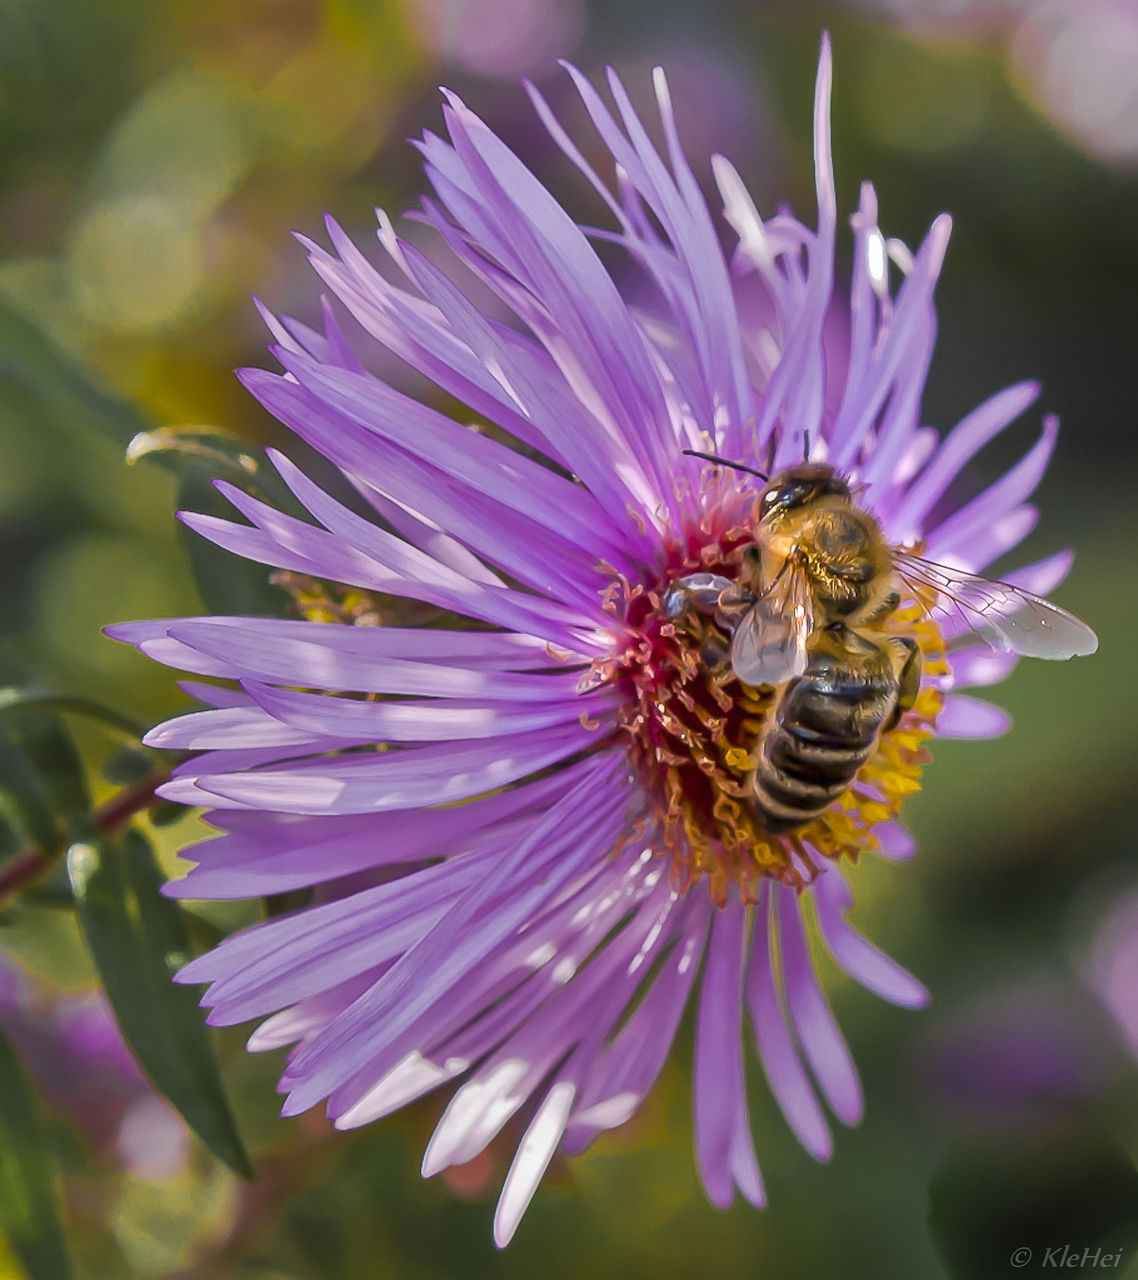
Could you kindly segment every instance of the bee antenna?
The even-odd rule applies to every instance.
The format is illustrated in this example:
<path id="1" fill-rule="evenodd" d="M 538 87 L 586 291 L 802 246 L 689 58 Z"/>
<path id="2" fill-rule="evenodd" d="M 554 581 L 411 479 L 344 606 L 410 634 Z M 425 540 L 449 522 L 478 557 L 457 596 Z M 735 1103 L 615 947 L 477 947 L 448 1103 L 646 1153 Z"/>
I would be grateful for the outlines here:
<path id="1" fill-rule="evenodd" d="M 766 482 L 771 478 L 765 473 L 741 463 L 729 460 L 714 454 L 687 449 L 681 451 L 684 455 L 696 457 L 720 465 L 751 474 Z"/>
<path id="2" fill-rule="evenodd" d="M 803 434 L 804 438 L 804 445 L 803 462 L 809 462 L 810 454 L 810 437 L 809 430 L 805 429 Z"/>

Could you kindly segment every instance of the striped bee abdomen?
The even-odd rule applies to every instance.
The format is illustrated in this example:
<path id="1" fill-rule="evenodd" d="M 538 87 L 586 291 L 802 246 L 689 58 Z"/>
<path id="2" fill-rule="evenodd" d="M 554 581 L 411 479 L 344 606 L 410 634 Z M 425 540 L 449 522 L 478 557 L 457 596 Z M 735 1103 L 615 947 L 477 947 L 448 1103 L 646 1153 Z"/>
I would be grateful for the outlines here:
<path id="1" fill-rule="evenodd" d="M 775 834 L 791 831 L 818 816 L 843 793 L 872 754 L 898 703 L 898 681 L 884 652 L 874 646 L 873 658 L 845 662 L 828 652 L 814 655 L 804 675 L 786 684 L 759 744 L 757 766 L 753 775 L 751 802 L 763 827 Z"/>

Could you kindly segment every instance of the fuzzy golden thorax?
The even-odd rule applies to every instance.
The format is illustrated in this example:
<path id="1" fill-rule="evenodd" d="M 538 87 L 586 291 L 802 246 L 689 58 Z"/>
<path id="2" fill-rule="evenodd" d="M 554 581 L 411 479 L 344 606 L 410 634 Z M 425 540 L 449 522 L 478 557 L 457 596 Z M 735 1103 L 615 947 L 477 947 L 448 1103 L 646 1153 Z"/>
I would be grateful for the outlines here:
<path id="1" fill-rule="evenodd" d="M 756 595 L 767 589 L 786 571 L 796 569 L 805 573 L 809 583 L 816 625 L 824 626 L 840 620 L 852 626 L 871 620 L 882 608 L 893 587 L 892 561 L 889 546 L 875 518 L 842 494 L 828 493 L 801 505 L 773 511 L 760 521 L 756 536 L 760 554 L 756 563 L 759 580 L 749 585 Z"/>

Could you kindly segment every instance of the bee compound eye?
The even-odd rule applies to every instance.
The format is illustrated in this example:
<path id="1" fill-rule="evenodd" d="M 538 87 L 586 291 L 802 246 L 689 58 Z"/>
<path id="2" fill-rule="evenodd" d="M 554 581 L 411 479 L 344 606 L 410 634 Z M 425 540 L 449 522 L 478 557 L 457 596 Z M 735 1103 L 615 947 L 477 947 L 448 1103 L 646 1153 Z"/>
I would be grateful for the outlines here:
<path id="1" fill-rule="evenodd" d="M 816 485 L 800 480 L 792 480 L 768 489 L 761 500 L 760 514 L 764 517 L 777 510 L 786 510 L 805 504 L 816 491 Z"/>

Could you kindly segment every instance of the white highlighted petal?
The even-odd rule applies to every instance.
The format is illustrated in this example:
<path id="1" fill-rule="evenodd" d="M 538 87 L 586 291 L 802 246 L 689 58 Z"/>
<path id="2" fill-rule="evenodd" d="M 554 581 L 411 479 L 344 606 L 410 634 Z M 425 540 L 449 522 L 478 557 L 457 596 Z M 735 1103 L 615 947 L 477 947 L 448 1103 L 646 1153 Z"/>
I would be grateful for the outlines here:
<path id="1" fill-rule="evenodd" d="M 527 1093 L 516 1091 L 530 1070 L 530 1063 L 517 1059 L 508 1059 L 498 1064 L 486 1077 L 474 1079 L 458 1090 L 448 1105 L 427 1146 L 422 1165 L 422 1176 L 429 1177 L 452 1165 L 465 1163 L 479 1153 L 523 1102 Z"/>
<path id="2" fill-rule="evenodd" d="M 357 1102 L 334 1120 L 336 1129 L 344 1130 L 360 1126 L 386 1115 L 459 1075 L 470 1065 L 466 1059 L 450 1057 L 442 1066 L 430 1061 L 416 1049 L 408 1055 Z"/>
<path id="3" fill-rule="evenodd" d="M 874 227 L 867 234 L 866 245 L 868 277 L 875 293 L 883 298 L 889 294 L 888 275 L 888 261 L 885 239 L 879 229 Z"/>
<path id="4" fill-rule="evenodd" d="M 905 243 L 897 238 L 891 238 L 884 242 L 889 257 L 905 276 L 911 275 L 915 268 L 915 261 L 911 251 Z"/>
<path id="5" fill-rule="evenodd" d="M 602 1100 L 577 1113 L 573 1122 L 600 1129 L 612 1129 L 626 1123 L 634 1113 L 641 1100 L 641 1096 L 634 1092 L 625 1091 Z"/>
<path id="6" fill-rule="evenodd" d="M 576 1091 L 575 1085 L 567 1081 L 560 1081 L 551 1088 L 522 1139 L 506 1179 L 494 1218 L 494 1239 L 499 1248 L 505 1247 L 511 1239 L 564 1133 Z"/>

